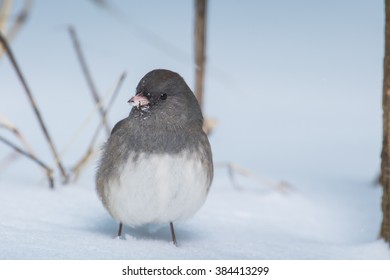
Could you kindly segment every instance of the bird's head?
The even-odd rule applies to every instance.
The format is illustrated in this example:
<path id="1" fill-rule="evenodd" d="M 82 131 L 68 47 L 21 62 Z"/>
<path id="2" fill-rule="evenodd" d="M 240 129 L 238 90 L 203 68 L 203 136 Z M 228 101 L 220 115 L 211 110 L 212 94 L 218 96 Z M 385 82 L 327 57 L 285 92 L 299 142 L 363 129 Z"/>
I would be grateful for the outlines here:
<path id="1" fill-rule="evenodd" d="M 168 125 L 171 124 L 175 125 L 188 123 L 193 121 L 203 123 L 203 117 L 199 105 L 194 95 L 191 90 L 180 75 L 169 70 L 157 69 L 146 74 L 139 83 L 136 89 L 136 95 L 127 101 L 134 106 L 130 115 L 137 117 L 142 117 L 139 119 L 154 121 Z"/>

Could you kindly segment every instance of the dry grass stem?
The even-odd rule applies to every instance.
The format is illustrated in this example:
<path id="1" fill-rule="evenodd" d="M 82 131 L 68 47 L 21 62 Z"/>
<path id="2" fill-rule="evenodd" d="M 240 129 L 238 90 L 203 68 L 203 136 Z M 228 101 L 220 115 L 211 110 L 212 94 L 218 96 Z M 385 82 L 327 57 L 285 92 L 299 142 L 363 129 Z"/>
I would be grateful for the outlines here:
<path id="1" fill-rule="evenodd" d="M 22 155 L 30 159 L 46 170 L 46 175 L 49 181 L 49 184 L 51 188 L 54 188 L 54 181 L 53 174 L 53 170 L 50 168 L 44 163 L 39 159 L 33 155 L 22 149 L 18 147 L 6 139 L 1 136 L 0 137 L 0 141 L 14 149 L 14 150 Z"/>
<path id="2" fill-rule="evenodd" d="M 28 143 L 26 139 L 16 127 L 12 122 L 2 115 L 0 113 L 0 128 L 4 128 L 8 130 L 14 134 L 19 140 L 27 152 L 31 153 L 30 154 L 34 155 L 33 151 L 31 147 Z"/>
<path id="3" fill-rule="evenodd" d="M 203 97 L 204 81 L 205 71 L 206 49 L 206 18 L 207 4 L 207 0 L 195 0 L 195 27 L 194 31 L 195 51 L 195 71 L 196 75 L 195 78 L 196 82 L 195 87 L 195 94 L 202 109 L 203 107 Z"/>
<path id="4" fill-rule="evenodd" d="M 4 0 L 0 2 L 0 32 L 5 33 L 6 27 L 10 13 L 11 8 L 12 4 L 12 0 Z"/>
<path id="5" fill-rule="evenodd" d="M 275 182 L 267 178 L 263 177 L 236 164 L 232 163 L 220 163 L 215 166 L 226 167 L 229 175 L 230 180 L 232 184 L 236 189 L 241 191 L 245 189 L 237 183 L 235 177 L 236 173 L 240 174 L 245 177 L 249 177 L 255 179 L 259 184 L 267 186 L 272 188 L 282 193 L 286 193 L 293 188 L 292 185 L 285 181 Z"/>
<path id="6" fill-rule="evenodd" d="M 118 82 L 116 80 L 116 82 L 112 88 L 104 95 L 100 102 L 103 102 L 100 104 L 95 104 L 95 106 L 90 110 L 85 118 L 74 134 L 72 135 L 71 139 L 67 141 L 64 147 L 61 151 L 60 153 L 61 159 L 65 153 L 69 150 L 71 149 L 72 145 L 77 142 L 80 135 L 85 132 L 89 123 L 90 123 L 95 116 L 98 110 L 98 107 L 103 105 L 100 105 L 107 100 L 107 99 L 112 98 L 113 92 L 114 92 Z M 100 121 L 99 127 L 101 127 L 101 123 Z"/>
<path id="7" fill-rule="evenodd" d="M 106 115 L 102 106 L 100 97 L 97 90 L 94 82 L 91 75 L 83 53 L 81 47 L 76 31 L 71 25 L 68 30 L 72 39 L 73 44 L 79 61 L 84 75 L 86 79 L 88 85 L 90 89 L 91 93 L 96 105 L 97 105 L 102 119 L 103 126 L 104 126 L 106 130 L 107 136 L 110 134 L 110 127 L 107 122 Z"/>
<path id="8" fill-rule="evenodd" d="M 21 10 L 17 16 L 15 21 L 7 33 L 7 37 L 8 41 L 12 41 L 16 36 L 19 32 L 21 28 L 26 22 L 28 18 L 33 4 L 33 0 L 25 0 L 23 6 Z"/>
<path id="9" fill-rule="evenodd" d="M 54 144 L 45 124 L 31 91 L 27 84 L 27 83 L 20 69 L 11 49 L 5 37 L 0 33 L 0 42 L 4 47 L 13 66 L 18 76 L 18 77 L 22 84 L 27 95 L 34 112 L 37 118 L 44 135 L 48 144 L 50 148 L 57 165 L 63 178 L 65 184 L 68 180 L 68 176 L 61 162 Z"/>
<path id="10" fill-rule="evenodd" d="M 74 182 L 78 179 L 81 172 L 84 166 L 86 165 L 93 154 L 96 141 L 103 125 L 104 124 L 100 123 L 95 131 L 87 150 L 83 157 L 78 161 L 72 169 L 72 170 L 74 174 Z M 126 75 L 125 71 L 120 77 L 116 85 L 109 102 L 104 112 L 104 116 L 105 118 L 107 114 L 111 108 L 113 103 L 115 100 L 119 92 L 124 80 L 126 76 Z"/>
<path id="11" fill-rule="evenodd" d="M 16 36 L 19 32 L 22 27 L 26 22 L 30 13 L 33 4 L 33 0 L 25 0 L 22 8 L 16 17 L 16 19 L 6 33 L 6 25 L 9 18 L 11 5 L 12 1 L 8 0 L 4 0 L 0 9 L 0 32 L 6 35 L 8 42 L 13 41 Z M 3 46 L 0 46 L 0 58 L 1 58 L 5 50 Z"/>

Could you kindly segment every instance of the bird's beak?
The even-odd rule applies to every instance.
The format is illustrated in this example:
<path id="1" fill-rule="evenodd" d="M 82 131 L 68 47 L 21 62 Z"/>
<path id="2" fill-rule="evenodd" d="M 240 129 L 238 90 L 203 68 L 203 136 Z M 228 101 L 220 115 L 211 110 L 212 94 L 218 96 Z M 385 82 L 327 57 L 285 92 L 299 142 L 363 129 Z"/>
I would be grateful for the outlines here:
<path id="1" fill-rule="evenodd" d="M 143 107 L 149 105 L 150 102 L 149 101 L 146 97 L 141 94 L 143 93 L 140 93 L 136 95 L 129 100 L 128 101 L 131 105 L 136 107 L 138 108 Z"/>

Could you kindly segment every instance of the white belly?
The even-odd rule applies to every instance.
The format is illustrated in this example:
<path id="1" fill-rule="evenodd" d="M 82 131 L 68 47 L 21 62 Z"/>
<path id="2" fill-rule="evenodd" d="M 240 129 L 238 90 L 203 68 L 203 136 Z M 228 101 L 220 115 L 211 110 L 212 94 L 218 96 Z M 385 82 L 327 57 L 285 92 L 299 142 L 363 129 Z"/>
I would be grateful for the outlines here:
<path id="1" fill-rule="evenodd" d="M 174 155 L 155 154 L 147 156 L 142 153 L 135 162 L 130 155 L 128 162 L 123 166 L 118 179 L 109 181 L 105 189 L 105 194 L 107 203 L 107 207 L 113 217 L 117 220 L 131 226 L 137 226 L 150 223 L 164 223 L 184 220 L 190 217 L 201 207 L 205 200 L 207 195 L 207 191 L 210 183 L 205 169 L 198 158 L 188 153 L 181 153 Z"/>

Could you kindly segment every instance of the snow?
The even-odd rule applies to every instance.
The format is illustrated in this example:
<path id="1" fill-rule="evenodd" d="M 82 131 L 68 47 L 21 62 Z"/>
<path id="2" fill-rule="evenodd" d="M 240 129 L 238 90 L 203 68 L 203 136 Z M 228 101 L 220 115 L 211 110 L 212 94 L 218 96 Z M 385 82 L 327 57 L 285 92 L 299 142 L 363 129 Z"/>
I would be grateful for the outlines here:
<path id="1" fill-rule="evenodd" d="M 125 226 L 124 237 L 120 239 L 115 238 L 118 226 L 101 205 L 94 191 L 93 183 L 88 180 L 78 184 L 49 190 L 44 184 L 20 184 L 13 182 L 0 182 L 0 204 L 5 211 L 0 211 L 1 229 L 0 259 L 7 259 L 253 259 L 390 259 L 390 253 L 386 244 L 376 238 L 380 213 L 378 209 L 364 201 L 369 197 L 372 204 L 378 206 L 380 202 L 380 190 L 366 185 L 352 186 L 359 195 L 349 200 L 345 197 L 338 199 L 331 196 L 325 201 L 297 190 L 284 194 L 266 189 L 249 188 L 239 191 L 230 185 L 225 173 L 219 169 L 209 197 L 205 205 L 194 218 L 184 223 L 176 224 L 176 232 L 179 244 L 177 249 L 170 241 L 169 225 L 131 229 Z"/>
<path id="2" fill-rule="evenodd" d="M 95 192 L 94 176 L 98 154 L 95 154 L 77 182 L 64 186 L 56 173 L 56 188 L 51 191 L 41 169 L 22 157 L 3 165 L 11 150 L 0 144 L 0 259 L 390 259 L 389 245 L 378 238 L 382 214 L 380 208 L 382 189 L 374 183 L 380 167 L 381 129 L 381 96 L 383 41 L 383 2 L 364 1 L 341 4 L 337 1 L 315 4 L 308 0 L 303 10 L 286 1 L 285 11 L 280 11 L 281 4 L 256 1 L 237 7 L 237 1 L 224 1 L 224 8 L 218 1 L 210 1 L 208 68 L 206 83 L 205 116 L 218 119 L 218 125 L 210 138 L 216 165 L 215 177 L 206 203 L 192 219 L 175 225 L 179 248 L 172 245 L 168 225 L 152 226 L 133 229 L 125 227 L 122 239 L 115 238 L 118 226 L 102 206 Z M 76 27 L 100 93 L 107 97 L 122 70 L 128 70 L 128 77 L 109 115 L 110 126 L 128 114 L 130 107 L 126 101 L 134 94 L 137 81 L 150 69 L 161 67 L 177 71 L 193 86 L 192 53 L 165 53 L 152 46 L 127 22 L 120 24 L 109 14 L 93 6 L 91 1 L 78 1 L 78 9 L 72 9 L 72 1 L 51 1 L 44 4 L 37 0 L 32 19 L 12 45 L 67 168 L 71 167 L 84 153 L 98 123 L 97 117 L 65 27 L 70 22 Z M 55 166 L 50 153 L 14 72 L 7 59 L 0 59 L 0 113 L 18 127 L 36 154 L 51 166 Z M 165 1 L 154 1 L 155 8 L 146 19 L 134 11 L 132 20 L 162 36 L 181 50 L 191 49 L 192 1 L 172 1 L 167 4 L 182 12 L 169 14 L 171 21 L 164 21 L 156 11 L 172 11 L 161 5 Z M 223 163 L 233 163 L 275 184 L 283 180 L 291 186 L 282 191 L 251 176 L 235 175 L 240 188 L 233 185 Z M 122 11 L 130 13 L 129 4 L 114 2 Z M 0 130 L 0 134 L 17 142 L 10 133 Z M 239 23 L 227 20 L 234 16 L 243 18 Z M 143 1 L 138 8 L 144 10 L 150 1 Z M 102 131 L 98 146 L 104 142 L 105 136 Z M 88 11 L 88 20 L 81 11 Z M 96 27 L 104 31 L 97 35 Z M 254 25 L 260 27 L 251 33 Z M 174 27 L 176 32 L 166 32 Z"/>

